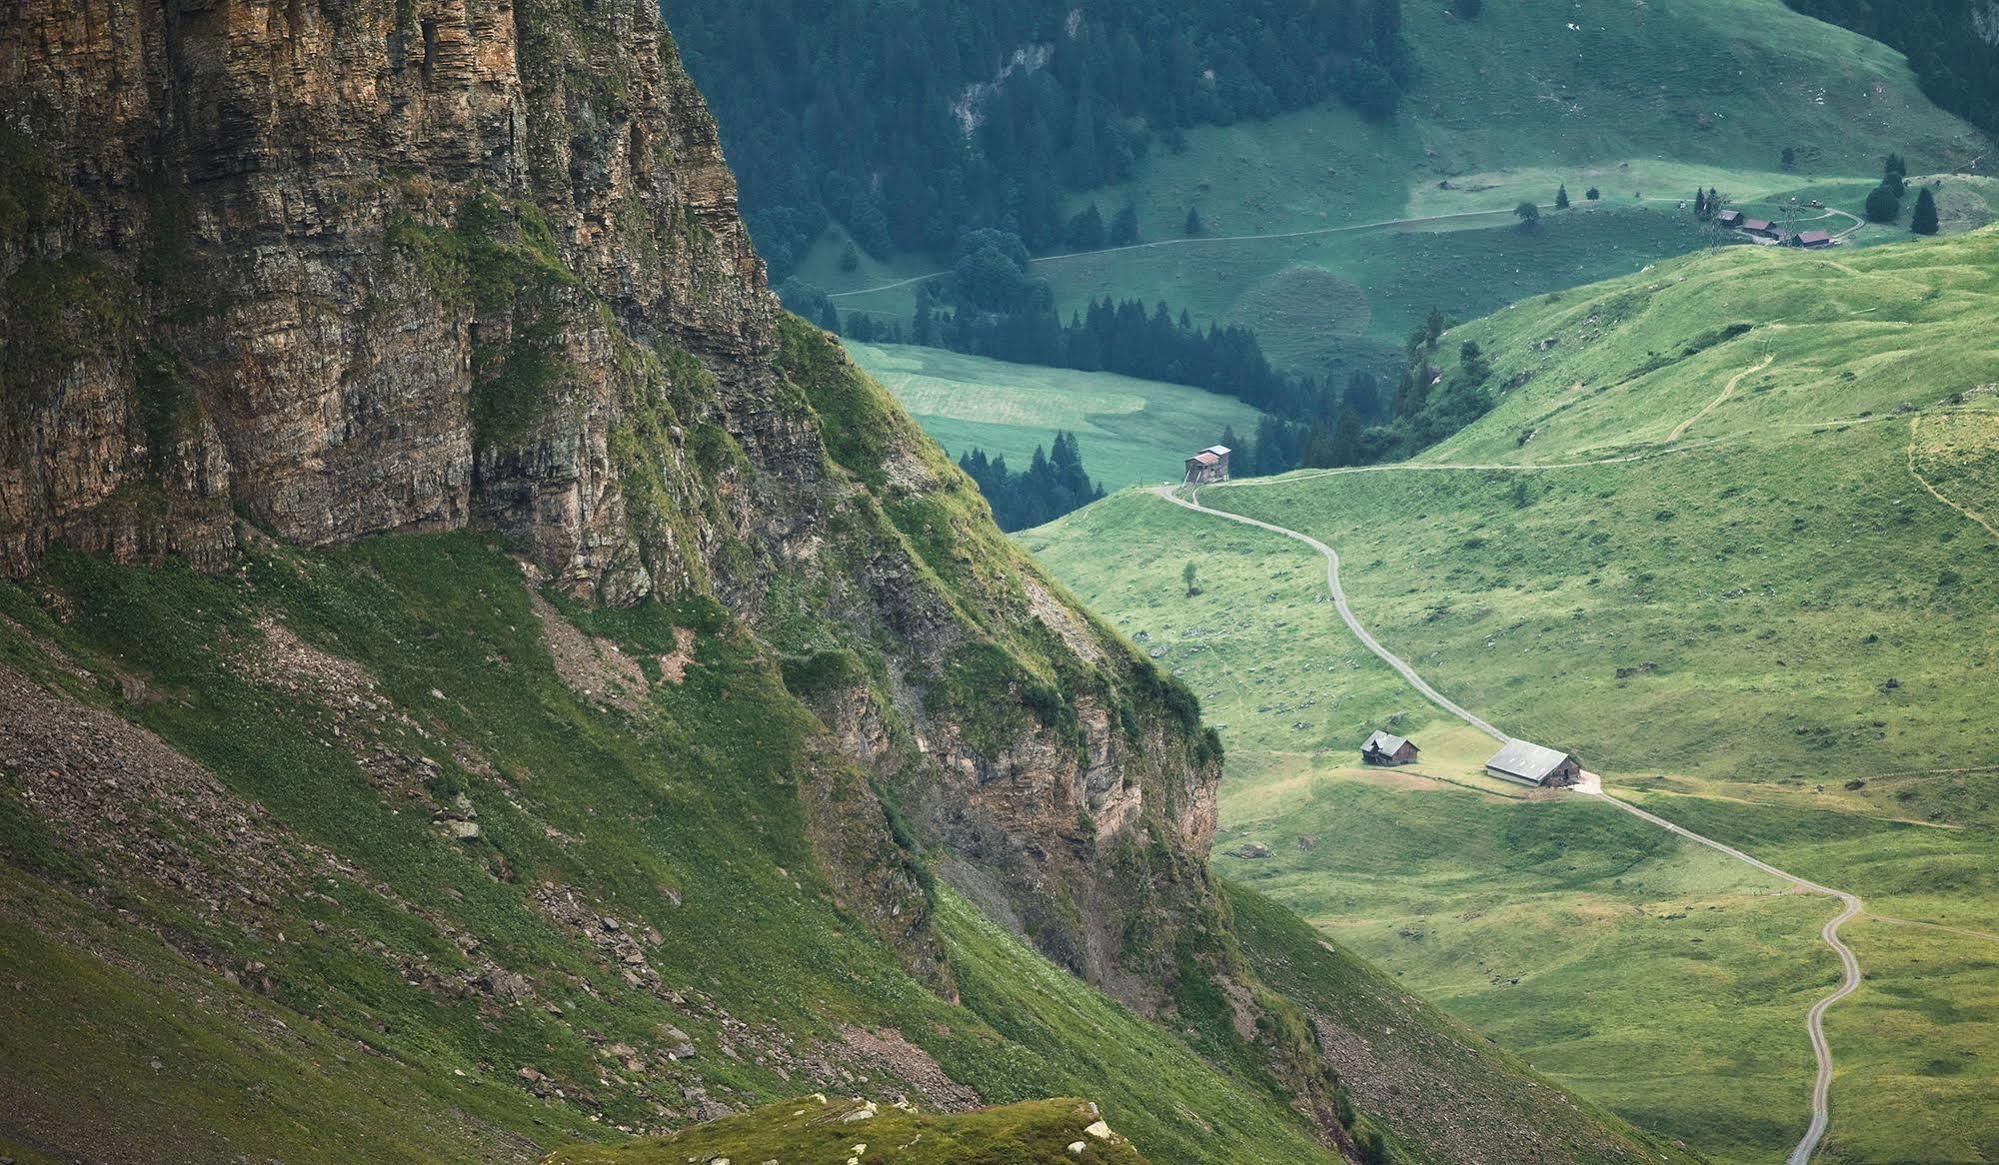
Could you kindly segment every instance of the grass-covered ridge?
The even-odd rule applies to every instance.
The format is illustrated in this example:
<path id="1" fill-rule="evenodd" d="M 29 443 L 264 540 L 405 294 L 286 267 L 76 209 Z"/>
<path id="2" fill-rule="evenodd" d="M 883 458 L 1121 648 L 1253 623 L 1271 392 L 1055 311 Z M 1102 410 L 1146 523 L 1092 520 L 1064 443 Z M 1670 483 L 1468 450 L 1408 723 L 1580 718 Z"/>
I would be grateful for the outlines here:
<path id="1" fill-rule="evenodd" d="M 1927 1160 L 1979 1161 L 1994 1153 L 1991 1059 L 1999 993 L 1988 936 L 1999 887 L 1991 843 L 1999 802 L 1988 701 L 1999 594 L 1999 537 L 1991 530 L 1999 233 L 1818 255 L 1736 250 L 1669 262 L 1630 278 L 1524 302 L 1447 334 L 1444 344 L 1478 341 L 1509 390 L 1489 416 L 1412 463 L 1356 472 L 1308 473 L 1202 491 L 1202 502 L 1308 532 L 1342 553 L 1342 580 L 1363 623 L 1448 695 L 1512 733 L 1569 748 L 1646 807 L 1804 876 L 1863 895 L 1871 912 L 1848 930 L 1869 979 L 1827 1018 L 1837 1058 L 1830 1150 L 1850 1161 L 1900 1161 L 1919 1142 Z M 1198 691 L 1230 747 L 1218 850 L 1224 870 L 1279 899 L 1580 1093 L 1723 1160 L 1765 1160 L 1797 1138 L 1811 1061 L 1798 1024 L 1837 972 L 1815 935 L 1827 912 L 1591 806 L 1528 799 L 1477 774 L 1490 742 L 1447 721 L 1352 640 L 1324 596 L 1323 563 L 1296 544 L 1127 493 L 1022 538 L 1055 573 Z M 1388 775 L 1353 765 L 1358 740 L 1381 725 L 1414 736 L 1427 752 L 1415 770 Z M 1202 594 L 1187 597 L 1180 569 L 1193 561 Z"/>
<path id="2" fill-rule="evenodd" d="M 855 1100 L 833 1101 L 820 1094 L 684 1130 L 659 1142 L 616 1150 L 567 1150 L 548 1157 L 545 1165 L 677 1165 L 686 1160 L 808 1161 L 853 1159 L 926 1165 L 1052 1165 L 1077 1161 L 1143 1165 L 1144 1159 L 1132 1145 L 1102 1124 L 1094 1104 L 1074 1098 L 1054 1099 L 952 1115 L 927 1114 Z"/>
<path id="3" fill-rule="evenodd" d="M 1228 1160 L 1311 1159 L 1320 1152 L 1305 1125 L 1269 1093 L 1227 1080 L 1169 1035 L 1063 973 L 947 898 L 942 930 L 965 965 L 957 1005 L 914 977 L 837 898 L 811 841 L 804 789 L 840 777 L 814 743 L 815 718 L 786 694 L 772 659 L 711 605 L 609 612 L 541 610 L 515 564 L 471 536 L 390 538 L 331 555 L 257 557 L 232 581 L 67 560 L 31 589 L 4 588 L 6 666 L 151 730 L 219 777 L 258 831 L 292 853 L 335 855 L 323 878 L 217 890 L 220 914 L 136 868 L 92 864 L 121 845 L 89 823 L 68 839 L 32 807 L 49 792 L 9 760 L 3 788 L 9 970 L 23 1005 L 6 1026 L 5 1087 L 11 1110 L 51 1144 L 111 1138 L 197 1160 L 235 1143 L 301 1160 L 458 1160 L 516 1158 L 557 1141 L 674 1126 L 711 1103 L 731 1106 L 839 1084 L 838 1064 L 890 1095 L 926 1094 L 848 1043 L 847 1031 L 902 1032 L 941 1075 L 996 1103 L 1088 1089 L 1122 1129 L 1192 1153 L 1207 1142 L 1202 1112 L 1230 1112 Z M 565 678 L 552 656 L 655 661 L 689 632 L 677 681 L 654 667 Z M 210 1093 L 168 1131 L 131 1100 Z M 180 835 L 199 885 L 220 841 L 194 822 Z M 142 925 L 107 929 L 88 898 L 116 892 Z M 297 1116 L 294 1135 L 268 1105 L 231 1102 L 246 1089 Z M 1118 1030 L 1101 1050 L 1074 1017 Z M 204 986 L 226 971 L 246 988 Z"/>

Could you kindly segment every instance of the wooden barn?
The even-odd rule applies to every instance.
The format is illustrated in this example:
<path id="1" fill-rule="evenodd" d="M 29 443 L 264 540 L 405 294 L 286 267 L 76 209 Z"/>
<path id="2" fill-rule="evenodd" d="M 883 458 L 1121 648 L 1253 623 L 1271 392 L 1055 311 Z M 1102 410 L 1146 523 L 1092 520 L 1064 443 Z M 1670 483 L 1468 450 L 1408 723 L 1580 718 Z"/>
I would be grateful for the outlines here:
<path id="1" fill-rule="evenodd" d="M 1578 760 L 1574 755 L 1513 738 L 1486 763 L 1487 774 L 1530 786 L 1564 787 L 1577 785 L 1582 771 Z"/>
<path id="2" fill-rule="evenodd" d="M 1225 481 L 1229 479 L 1231 449 L 1225 446 L 1215 445 L 1202 450 L 1186 460 L 1184 482 L 1188 484 L 1202 484 Z"/>
<path id="3" fill-rule="evenodd" d="M 1377 730 L 1368 737 L 1361 747 L 1361 756 L 1365 764 L 1383 766 L 1396 766 L 1415 762 L 1419 758 L 1420 750 L 1413 742 L 1405 738 Z"/>
<path id="4" fill-rule="evenodd" d="M 1715 219 L 1716 223 L 1727 228 L 1736 228 L 1742 226 L 1744 222 L 1744 215 L 1738 210 L 1726 210 L 1719 213 Z"/>
<path id="5" fill-rule="evenodd" d="M 1747 234 L 1764 238 L 1781 239 L 1784 233 L 1781 227 L 1768 220 L 1752 218 L 1744 218 L 1740 224 L 1740 229 Z"/>
<path id="6" fill-rule="evenodd" d="M 1828 232 L 1815 230 L 1798 232 L 1791 240 L 1792 244 L 1798 247 L 1810 249 L 1816 249 L 1832 246 L 1834 241 Z"/>

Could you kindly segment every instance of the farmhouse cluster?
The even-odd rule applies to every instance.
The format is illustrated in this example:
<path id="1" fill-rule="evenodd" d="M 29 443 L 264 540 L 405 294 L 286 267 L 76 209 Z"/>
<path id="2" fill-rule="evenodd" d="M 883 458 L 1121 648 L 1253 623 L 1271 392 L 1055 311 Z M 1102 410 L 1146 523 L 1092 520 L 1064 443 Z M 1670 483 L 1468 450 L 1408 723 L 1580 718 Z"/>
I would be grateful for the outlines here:
<path id="1" fill-rule="evenodd" d="M 1830 233 L 1820 230 L 1811 230 L 1789 233 L 1781 226 L 1769 220 L 1747 217 L 1738 210 L 1724 210 L 1716 216 L 1715 221 L 1718 225 L 1735 230 L 1760 242 L 1792 246 L 1808 249 L 1818 249 L 1833 246 L 1836 242 Z"/>
<path id="2" fill-rule="evenodd" d="M 1486 762 L 1485 769 L 1489 775 L 1529 786 L 1546 787 L 1567 787 L 1576 785 L 1581 780 L 1582 768 L 1575 755 L 1513 738 Z M 1389 767 L 1413 763 L 1419 759 L 1420 749 L 1409 739 L 1378 730 L 1370 734 L 1360 749 L 1364 764 Z"/>

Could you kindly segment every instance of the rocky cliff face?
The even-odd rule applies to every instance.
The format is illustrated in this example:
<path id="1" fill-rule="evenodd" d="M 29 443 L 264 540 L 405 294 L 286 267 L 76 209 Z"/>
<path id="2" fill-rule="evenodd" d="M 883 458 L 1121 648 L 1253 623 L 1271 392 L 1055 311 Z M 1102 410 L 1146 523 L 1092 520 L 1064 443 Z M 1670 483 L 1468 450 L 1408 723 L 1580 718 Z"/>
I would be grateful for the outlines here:
<path id="1" fill-rule="evenodd" d="M 217 571 L 258 536 L 312 548 L 384 533 L 479 527 L 499 533 L 563 592 L 615 606 L 695 592 L 715 595 L 788 660 L 786 675 L 870 777 L 869 796 L 899 805 L 947 874 L 1063 963 L 1147 1008 L 1167 1000 L 1179 942 L 1214 912 L 1204 873 L 1219 757 L 1186 696 L 1078 610 L 994 532 L 976 493 L 820 333 L 780 317 L 741 222 L 713 126 L 648 0 L 22 0 L 0 23 L 0 569 L 29 574 L 55 544 L 137 560 L 173 555 Z M 909 879 L 881 874 L 850 836 L 837 850 L 856 895 L 910 895 Z M 908 931 L 901 901 L 868 907 Z"/>

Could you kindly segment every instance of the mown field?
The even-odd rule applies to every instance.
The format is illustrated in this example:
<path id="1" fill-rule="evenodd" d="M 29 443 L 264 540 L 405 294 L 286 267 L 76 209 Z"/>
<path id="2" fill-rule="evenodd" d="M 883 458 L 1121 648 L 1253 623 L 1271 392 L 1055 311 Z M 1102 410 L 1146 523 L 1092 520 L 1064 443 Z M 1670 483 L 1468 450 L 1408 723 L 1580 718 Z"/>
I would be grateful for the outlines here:
<path id="1" fill-rule="evenodd" d="M 1086 470 L 1108 490 L 1178 479 L 1188 452 L 1219 441 L 1229 425 L 1245 437 L 1255 431 L 1260 412 L 1229 397 L 1184 386 L 1115 375 L 1013 364 L 923 347 L 848 343 L 853 360 L 880 382 L 954 459 L 974 447 L 1005 456 L 1013 470 L 1025 470 L 1036 447 L 1047 449 L 1058 429 L 1077 433 Z"/>
<path id="2" fill-rule="evenodd" d="M 1847 927 L 1868 981 L 1827 1018 L 1838 1061 L 1827 1161 L 1978 1161 L 1999 1158 L 1999 845 L 1999 749 L 1990 708 L 1999 638 L 1998 448 L 1999 231 L 1814 257 L 1747 248 L 1693 257 L 1603 285 L 1529 301 L 1446 335 L 1494 353 L 1496 383 L 1527 377 L 1486 419 L 1405 467 L 1299 474 L 1202 491 L 1202 502 L 1309 532 L 1343 553 L 1343 579 L 1360 619 L 1444 692 L 1512 733 L 1574 749 L 1626 797 L 1796 873 L 1863 895 L 1871 913 Z M 1770 1160 L 1803 1130 L 1809 1066 L 1802 1011 L 1838 978 L 1817 931 L 1831 904 L 1783 893 L 1594 805 L 1526 800 L 1475 775 L 1486 742 L 1451 726 L 1349 637 L 1323 592 L 1323 564 L 1299 544 L 1126 493 L 1023 537 L 1063 580 L 1196 688 L 1232 750 L 1223 803 L 1225 869 L 1287 903 L 1566 1084 L 1721 1160 Z M 1387 724 L 1428 746 L 1422 780 L 1349 768 L 1364 731 Z M 1187 596 L 1180 571 L 1195 562 L 1202 594 Z"/>
<path id="3" fill-rule="evenodd" d="M 1257 322 L 1272 281 L 1327 272 L 1344 285 L 1279 304 L 1308 321 L 1268 320 L 1272 356 L 1301 371 L 1328 365 L 1327 334 L 1340 335 L 1363 306 L 1369 323 L 1337 348 L 1335 367 L 1380 357 L 1356 338 L 1397 344 L 1434 304 L 1456 319 L 1472 319 L 1515 299 L 1622 274 L 1715 241 L 1675 204 L 1710 185 L 1758 212 L 1814 198 L 1857 215 L 1887 153 L 1902 152 L 1916 171 L 1942 176 L 1945 230 L 1971 229 L 1993 219 L 1988 179 L 1959 180 L 1950 172 L 1979 160 L 1989 143 L 1924 100 L 1902 58 L 1884 46 L 1792 12 L 1778 0 L 1684 0 L 1672 4 L 1531 2 L 1490 6 L 1475 23 L 1453 20 L 1442 5 L 1407 5 L 1405 34 L 1415 54 L 1417 82 L 1394 121 L 1371 124 L 1337 103 L 1264 121 L 1190 130 L 1183 150 L 1154 149 L 1129 184 L 1076 197 L 1105 209 L 1134 205 L 1150 248 L 1038 262 L 1065 312 L 1098 294 L 1163 299 L 1199 318 Z M 840 271 L 844 240 L 830 237 L 801 268 L 801 278 L 839 293 L 922 275 L 907 258 Z M 1592 185 L 1601 192 L 1597 218 L 1548 216 L 1541 239 L 1517 238 L 1510 210 L 1523 199 L 1549 207 L 1563 184 L 1580 211 Z M 915 288 L 908 284 L 838 304 L 907 320 Z M 1855 241 L 1907 237 L 1903 223 L 1865 228 Z M 1204 239 L 1187 244 L 1183 228 L 1190 207 L 1203 217 Z M 1431 220 L 1411 226 L 1352 229 L 1406 218 Z"/>

